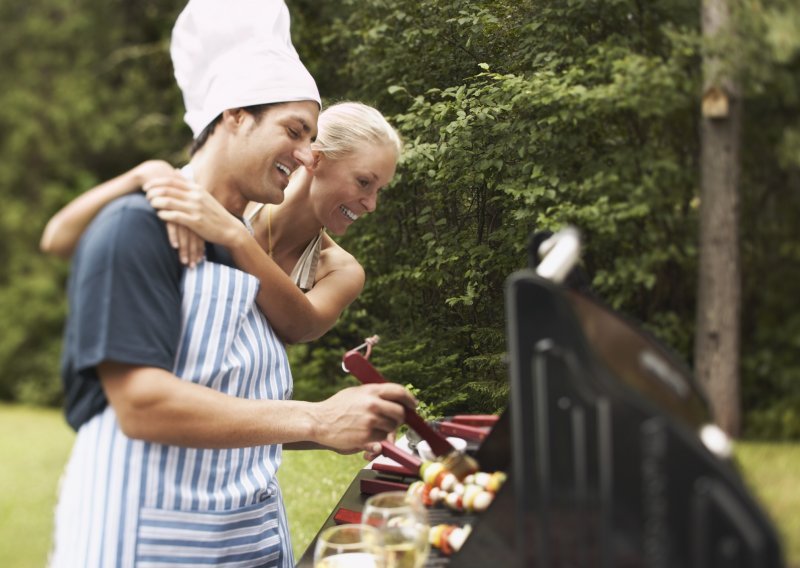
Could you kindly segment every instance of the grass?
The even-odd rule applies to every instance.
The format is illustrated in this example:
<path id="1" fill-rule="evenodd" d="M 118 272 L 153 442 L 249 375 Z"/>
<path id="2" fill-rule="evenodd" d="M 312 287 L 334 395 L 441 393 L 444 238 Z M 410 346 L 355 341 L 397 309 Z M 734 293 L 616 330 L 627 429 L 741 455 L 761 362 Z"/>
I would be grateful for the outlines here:
<path id="1" fill-rule="evenodd" d="M 770 514 L 783 538 L 784 550 L 788 565 L 794 568 L 800 568 L 800 444 L 776 443 L 749 443 L 741 442 L 736 445 L 736 453 L 745 479 L 762 505 Z"/>
<path id="2" fill-rule="evenodd" d="M 65 422 L 61 413 L 55 410 L 0 404 L 0 489 L 0 566 L 4 568 L 39 568 L 45 565 L 51 542 L 54 509 L 57 496 L 57 485 L 73 443 L 74 435 Z M 345 456 L 323 451 L 285 451 L 279 478 L 286 503 L 295 554 L 300 557 L 338 501 L 342 494 L 364 462 L 360 455 Z"/>
<path id="3" fill-rule="evenodd" d="M 70 450 L 74 436 L 58 411 L 0 404 L 0 489 L 0 566 L 7 568 L 41 567 L 45 565 L 51 541 L 53 510 L 56 498 L 57 484 Z M 359 455 L 341 456 L 328 452 L 286 452 L 279 477 L 286 502 L 295 554 L 299 558 L 333 508 L 363 462 Z M 735 449 L 746 479 L 771 515 L 783 536 L 788 566 L 800 568 L 800 484 L 797 479 L 800 468 L 800 444 L 741 443 Z"/>
<path id="4" fill-rule="evenodd" d="M 295 557 L 298 561 L 359 470 L 366 463 L 360 455 L 343 456 L 327 451 L 288 451 L 283 453 L 283 460 L 278 476 L 286 506 Z"/>
<path id="5" fill-rule="evenodd" d="M 58 411 L 17 406 L 0 405 L 0 454 L 2 461 L 0 468 L 0 560 L 0 566 L 12 568 L 45 567 L 51 541 L 54 506 L 56 501 L 58 481 L 71 449 L 74 436 Z"/>

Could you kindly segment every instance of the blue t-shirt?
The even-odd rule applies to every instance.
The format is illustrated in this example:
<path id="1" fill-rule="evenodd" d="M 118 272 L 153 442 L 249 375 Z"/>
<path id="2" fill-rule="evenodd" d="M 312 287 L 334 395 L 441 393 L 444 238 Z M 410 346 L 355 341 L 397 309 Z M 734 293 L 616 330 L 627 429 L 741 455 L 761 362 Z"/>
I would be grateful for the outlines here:
<path id="1" fill-rule="evenodd" d="M 74 255 L 68 286 L 69 315 L 67 319 L 61 365 L 67 421 L 75 430 L 108 405 L 97 372 L 97 365 L 105 361 L 160 368 L 171 371 L 173 367 L 181 330 L 181 281 L 183 269 L 176 252 L 169 243 L 164 223 L 157 216 L 143 194 L 137 193 L 117 199 L 106 207 L 87 228 Z M 232 265 L 230 255 L 225 249 L 211 245 L 206 250 L 208 260 Z"/>

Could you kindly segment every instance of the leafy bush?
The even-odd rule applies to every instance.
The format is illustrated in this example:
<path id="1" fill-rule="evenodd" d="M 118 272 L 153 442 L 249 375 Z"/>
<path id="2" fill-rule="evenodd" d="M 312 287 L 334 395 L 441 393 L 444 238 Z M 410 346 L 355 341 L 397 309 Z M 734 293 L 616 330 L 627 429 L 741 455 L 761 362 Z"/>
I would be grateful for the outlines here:
<path id="1" fill-rule="evenodd" d="M 797 436 L 789 404 L 800 396 L 800 305 L 796 285 L 800 276 L 800 46 L 800 9 L 793 0 L 758 0 L 736 4 L 738 32 L 730 43 L 704 47 L 699 40 L 699 3 L 695 0 L 608 1 L 464 0 L 417 2 L 410 0 L 344 0 L 336 5 L 304 0 L 290 0 L 295 42 L 328 101 L 352 98 L 374 104 L 392 118 L 408 144 L 396 181 L 384 191 L 378 211 L 357 223 L 341 241 L 367 268 L 367 287 L 333 332 L 314 344 L 290 348 L 298 398 L 319 399 L 354 381 L 339 370 L 341 354 L 376 332 L 383 337 L 373 360 L 390 378 L 417 387 L 433 413 L 500 410 L 507 396 L 503 291 L 505 277 L 525 264 L 528 233 L 574 223 L 584 233 L 584 264 L 596 293 L 612 306 L 638 321 L 691 362 L 696 287 L 700 65 L 702 49 L 737 49 L 736 71 L 745 87 L 741 203 L 743 281 L 742 372 L 746 432 L 752 436 Z M 35 248 L 46 219 L 72 196 L 144 159 L 159 157 L 181 162 L 188 133 L 167 50 L 170 27 L 185 1 L 116 3 L 96 1 L 34 0 L 1 5 L 0 125 L 0 189 L 5 199 L 0 214 L 0 326 L 0 398 L 55 403 L 59 396 L 57 370 L 64 314 L 65 263 L 39 257 Z"/>

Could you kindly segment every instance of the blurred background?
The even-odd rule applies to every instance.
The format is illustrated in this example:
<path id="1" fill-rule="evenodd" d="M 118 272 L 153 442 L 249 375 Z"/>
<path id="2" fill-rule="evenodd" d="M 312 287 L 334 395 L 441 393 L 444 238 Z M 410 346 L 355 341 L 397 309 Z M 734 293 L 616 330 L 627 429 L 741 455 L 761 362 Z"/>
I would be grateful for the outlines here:
<path id="1" fill-rule="evenodd" d="M 429 4 L 410 1 L 352 0 L 337 3 L 289 0 L 295 44 L 317 80 L 326 102 L 353 99 L 376 105 L 400 128 L 408 148 L 394 184 L 382 194 L 378 211 L 355 224 L 341 242 L 364 264 L 368 278 L 365 292 L 324 340 L 292 350 L 298 397 L 319 398 L 341 386 L 340 353 L 375 332 L 384 339 L 374 358 L 387 373 L 422 390 L 436 413 L 498 410 L 505 405 L 503 282 L 510 272 L 525 265 L 524 245 L 530 232 L 575 224 L 585 233 L 585 266 L 597 296 L 649 328 L 691 364 L 697 279 L 700 57 L 699 2 L 686 0 L 622 1 L 576 1 L 557 8 L 538 1 L 456 0 Z M 190 136 L 168 54 L 169 33 L 184 0 L 32 0 L 0 4 L 0 310 L 0 400 L 49 405 L 59 404 L 58 360 L 65 309 L 64 286 L 69 264 L 38 254 L 37 243 L 47 218 L 74 196 L 150 157 L 185 163 Z M 743 268 L 742 373 L 745 436 L 774 438 L 800 438 L 800 113 L 800 7 L 788 0 L 743 2 L 735 46 L 744 99 L 741 199 L 741 244 Z"/>
<path id="2" fill-rule="evenodd" d="M 525 264 L 527 235 L 571 223 L 582 229 L 585 244 L 584 267 L 597 296 L 653 332 L 691 365 L 697 294 L 702 54 L 699 0 L 576 0 L 555 3 L 538 0 L 344 0 L 337 2 L 288 0 L 296 48 L 319 84 L 325 103 L 356 99 L 379 107 L 401 131 L 408 147 L 394 183 L 381 194 L 378 211 L 355 224 L 340 242 L 362 262 L 368 275 L 366 289 L 330 334 L 315 343 L 291 348 L 296 397 L 315 401 L 350 383 L 338 367 L 342 352 L 375 333 L 383 338 L 372 359 L 387 376 L 418 389 L 430 415 L 500 411 L 507 401 L 503 280 Z M 72 197 L 150 157 L 184 164 L 191 135 L 182 120 L 183 107 L 168 54 L 170 29 L 185 0 L 10 0 L 0 3 L 0 330 L 0 402 L 57 408 L 61 395 L 58 373 L 68 263 L 39 254 L 37 245 L 46 220 Z M 749 0 L 732 4 L 736 33 L 720 44 L 743 91 L 740 205 L 742 300 L 741 383 L 745 440 L 800 440 L 800 112 L 800 7 L 795 0 Z"/>

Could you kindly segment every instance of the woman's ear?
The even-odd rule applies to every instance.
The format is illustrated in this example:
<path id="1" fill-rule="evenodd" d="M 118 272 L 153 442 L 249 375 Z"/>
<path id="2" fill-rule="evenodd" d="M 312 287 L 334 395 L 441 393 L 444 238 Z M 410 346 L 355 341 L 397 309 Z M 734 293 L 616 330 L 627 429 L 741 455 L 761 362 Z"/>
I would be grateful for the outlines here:
<path id="1" fill-rule="evenodd" d="M 313 173 L 317 169 L 324 158 L 324 153 L 318 150 L 312 150 L 312 161 L 310 167 L 306 168 Z"/>

